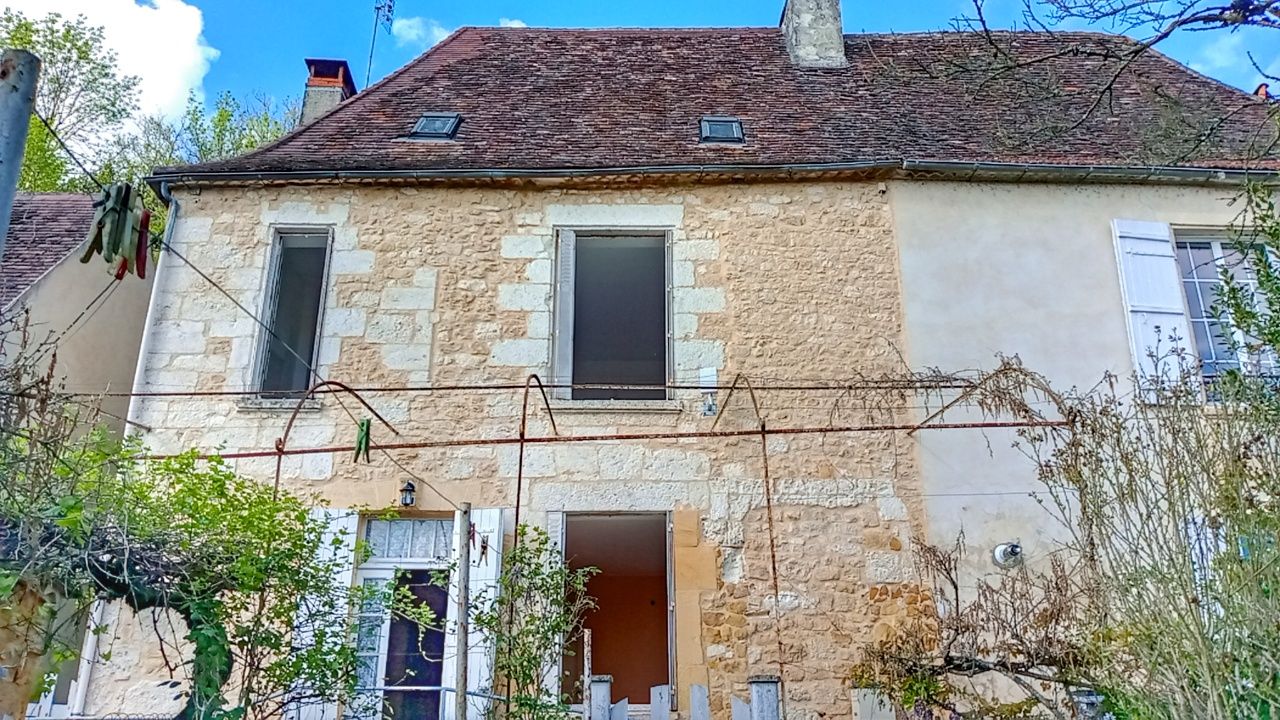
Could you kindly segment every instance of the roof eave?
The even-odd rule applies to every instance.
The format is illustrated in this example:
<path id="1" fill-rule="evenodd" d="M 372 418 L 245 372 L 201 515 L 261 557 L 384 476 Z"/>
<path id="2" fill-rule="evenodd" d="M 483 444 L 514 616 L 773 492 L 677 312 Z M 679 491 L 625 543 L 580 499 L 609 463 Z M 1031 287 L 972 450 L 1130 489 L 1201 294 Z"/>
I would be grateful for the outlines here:
<path id="1" fill-rule="evenodd" d="M 584 168 L 511 168 L 380 170 L 234 171 L 184 171 L 180 168 L 146 178 L 154 188 L 163 182 L 172 186 L 307 182 L 377 181 L 466 181 L 603 179 L 620 176 L 683 176 L 697 180 L 736 176 L 788 177 L 794 179 L 812 175 L 836 173 L 868 173 L 903 179 L 981 180 L 1002 182 L 1177 183 L 1208 185 L 1238 185 L 1245 182 L 1280 182 L 1280 169 L 1205 168 L 1170 166 L 1077 165 L 1042 163 L 976 162 L 917 159 L 840 162 L 756 164 L 651 165 Z"/>

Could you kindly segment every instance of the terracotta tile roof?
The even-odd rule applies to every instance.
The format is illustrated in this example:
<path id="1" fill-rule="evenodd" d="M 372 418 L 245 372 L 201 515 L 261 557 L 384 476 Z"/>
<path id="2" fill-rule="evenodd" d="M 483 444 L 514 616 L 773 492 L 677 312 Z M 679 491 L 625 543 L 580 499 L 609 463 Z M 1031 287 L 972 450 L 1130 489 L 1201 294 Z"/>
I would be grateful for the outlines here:
<path id="1" fill-rule="evenodd" d="M 19 192 L 15 199 L 3 256 L 0 260 L 0 309 L 6 308 L 21 294 L 68 255 L 76 251 L 84 240 L 93 217 L 93 196 L 67 193 L 35 193 Z"/>
<path id="2" fill-rule="evenodd" d="M 267 147 L 237 158 L 182 169 L 182 173 L 564 169 L 707 165 L 767 165 L 913 159 L 920 160 L 1137 166 L 1240 167 L 1259 135 L 1275 132 L 1265 121 L 1265 102 L 1203 76 L 1152 50 L 1120 70 L 1112 92 L 1100 95 L 1099 88 L 1122 67 L 1114 57 L 1134 47 L 1130 39 L 1095 33 L 997 33 L 997 43 L 1015 59 L 1050 57 L 995 80 L 977 66 L 993 67 L 993 46 L 976 33 L 872 34 L 846 36 L 847 69 L 802 69 L 791 65 L 780 30 L 760 28 L 685 30 L 556 30 L 517 28 L 464 28 L 430 51 L 312 124 Z M 740 145 L 698 143 L 698 121 L 703 114 L 741 117 L 747 141 Z M 454 141 L 405 140 L 421 113 L 461 112 L 462 121 Z M 1209 142 L 1192 142 L 1209 130 Z"/>

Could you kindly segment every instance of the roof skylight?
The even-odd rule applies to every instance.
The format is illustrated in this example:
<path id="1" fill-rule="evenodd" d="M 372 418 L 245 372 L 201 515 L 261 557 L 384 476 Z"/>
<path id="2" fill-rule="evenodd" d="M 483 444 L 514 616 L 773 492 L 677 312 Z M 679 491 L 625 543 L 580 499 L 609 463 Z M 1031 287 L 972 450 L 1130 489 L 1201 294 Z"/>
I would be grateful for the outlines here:
<path id="1" fill-rule="evenodd" d="M 413 138 L 436 139 L 448 139 L 453 138 L 460 123 L 460 113 L 424 113 L 416 123 L 410 135 Z"/>
<path id="2" fill-rule="evenodd" d="M 723 116 L 703 116 L 700 122 L 700 142 L 730 143 L 741 143 L 745 141 L 741 120 L 735 117 Z"/>

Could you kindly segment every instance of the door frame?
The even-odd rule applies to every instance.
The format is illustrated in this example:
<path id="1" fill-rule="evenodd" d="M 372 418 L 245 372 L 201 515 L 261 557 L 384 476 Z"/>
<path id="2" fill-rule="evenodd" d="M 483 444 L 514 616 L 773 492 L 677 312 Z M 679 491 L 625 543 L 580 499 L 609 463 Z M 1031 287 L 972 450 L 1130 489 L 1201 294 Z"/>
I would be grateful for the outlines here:
<path id="1" fill-rule="evenodd" d="M 665 535 L 665 561 L 667 608 L 667 628 L 666 639 L 668 663 L 668 683 L 670 702 L 669 710 L 676 711 L 678 694 L 676 686 L 677 670 L 676 641 L 674 559 L 674 519 L 671 511 L 617 510 L 559 510 L 547 512 L 546 526 L 551 542 L 559 551 L 562 561 L 566 561 L 564 554 L 566 545 L 568 516 L 591 516 L 600 517 L 645 515 L 650 516 L 661 515 L 664 521 Z M 556 675 L 555 687 L 548 687 L 549 692 L 557 696 L 563 691 L 563 660 Z M 648 703 L 631 703 L 630 707 L 648 707 Z M 580 705 L 574 707 L 581 709 Z"/>

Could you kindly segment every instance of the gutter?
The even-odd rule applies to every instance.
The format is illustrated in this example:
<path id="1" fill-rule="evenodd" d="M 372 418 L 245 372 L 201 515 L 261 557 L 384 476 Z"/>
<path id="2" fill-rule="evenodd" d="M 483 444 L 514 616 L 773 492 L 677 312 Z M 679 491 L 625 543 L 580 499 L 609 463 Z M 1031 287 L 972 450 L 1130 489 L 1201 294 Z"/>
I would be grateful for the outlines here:
<path id="1" fill-rule="evenodd" d="M 414 181 L 519 180 L 559 180 L 614 177 L 627 175 L 664 176 L 678 175 L 705 178 L 740 175 L 797 177 L 830 173 L 871 173 L 902 179 L 927 179 L 927 175 L 966 180 L 982 179 L 1004 182 L 1164 182 L 1216 185 L 1237 185 L 1249 180 L 1268 182 L 1280 182 L 1280 170 L 1213 169 L 1164 166 L 1079 165 L 1038 163 L 967 162 L 912 159 L 883 159 L 879 160 L 822 163 L 649 165 L 588 168 L 503 168 L 392 170 L 338 170 L 235 172 L 182 171 L 181 167 L 146 178 L 153 188 L 166 184 L 179 185 L 325 181 L 390 180 Z"/>

